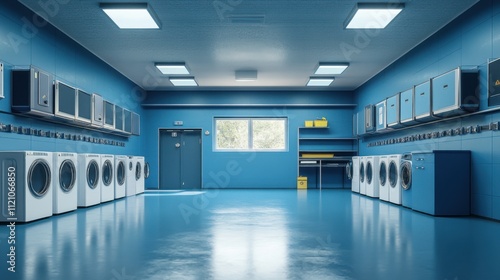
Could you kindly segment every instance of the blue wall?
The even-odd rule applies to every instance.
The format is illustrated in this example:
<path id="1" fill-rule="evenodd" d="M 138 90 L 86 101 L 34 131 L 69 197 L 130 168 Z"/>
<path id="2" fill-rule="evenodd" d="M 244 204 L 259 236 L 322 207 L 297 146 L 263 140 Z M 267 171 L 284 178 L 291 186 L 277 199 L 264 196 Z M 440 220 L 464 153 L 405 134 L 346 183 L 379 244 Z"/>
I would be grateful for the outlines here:
<path id="1" fill-rule="evenodd" d="M 408 89 L 431 78 L 439 75 L 459 66 L 467 67 L 474 66 L 479 66 L 480 74 L 480 86 L 478 96 L 481 110 L 490 109 L 487 104 L 486 67 L 488 59 L 500 57 L 500 3 L 496 1 L 480 1 L 480 2 L 387 68 L 356 91 L 357 102 L 359 106 L 356 111 L 361 110 L 366 104 L 375 104 L 387 97 Z M 399 153 L 418 150 L 449 149 L 472 150 L 472 210 L 474 214 L 490 218 L 500 219 L 500 186 L 493 174 L 500 174 L 500 132 L 488 131 L 482 133 L 440 138 L 414 142 L 372 147 L 367 144 L 378 141 L 420 133 L 445 130 L 449 128 L 455 128 L 477 124 L 481 125 L 500 120 L 500 113 L 490 113 L 461 119 L 422 126 L 417 128 L 394 132 L 376 136 L 365 137 L 360 143 L 360 155 Z"/>
<path id="2" fill-rule="evenodd" d="M 148 120 L 144 125 L 147 132 L 145 140 L 148 144 L 145 153 L 148 158 L 158 158 L 158 130 L 162 128 L 175 128 L 172 123 L 178 120 L 183 121 L 184 125 L 176 128 L 195 128 L 210 132 L 209 136 L 203 135 L 202 142 L 202 180 L 203 187 L 254 188 L 296 188 L 296 181 L 298 157 L 297 150 L 297 132 L 299 126 L 304 126 L 304 120 L 311 120 L 320 117 L 326 117 L 330 123 L 329 131 L 332 137 L 352 137 L 352 106 L 332 107 L 308 106 L 296 106 L 296 104 L 352 104 L 352 92 L 289 92 L 271 91 L 267 92 L 241 91 L 233 92 L 201 91 L 199 92 L 148 92 L 147 97 L 143 104 L 180 104 L 185 106 L 170 106 L 146 107 L 144 111 L 144 118 Z M 288 152 L 262 152 L 252 153 L 230 152 L 213 152 L 214 122 L 214 117 L 226 117 L 287 117 L 289 121 Z M 153 172 L 147 184 L 147 188 L 158 188 L 158 172 Z M 152 171 L 158 170 L 158 160 L 151 160 Z M 342 187 L 337 180 L 330 182 L 329 187 Z M 231 107 L 232 104 L 250 104 L 250 106 L 243 106 Z M 206 104 L 227 104 L 230 106 L 210 106 Z M 295 106 L 269 106 L 269 104 L 293 105 Z M 228 172 L 234 167 L 239 172 Z M 255 106 L 255 104 L 267 104 L 267 106 Z"/>
<path id="3" fill-rule="evenodd" d="M 141 154 L 141 137 L 133 136 L 129 138 L 121 137 L 81 128 L 66 126 L 10 114 L 11 90 L 11 68 L 16 67 L 24 67 L 33 65 L 53 74 L 60 80 L 89 92 L 97 93 L 116 104 L 133 111 L 142 114 L 142 109 L 139 104 L 141 93 L 140 89 L 122 75 L 71 39 L 40 18 L 16 1 L 0 1 L 0 61 L 4 62 L 5 67 L 4 88 L 5 98 L 0 100 L 0 123 L 72 134 L 91 136 L 116 141 L 125 142 L 125 147 L 107 145 L 60 139 L 46 138 L 10 133 L 0 133 L 0 150 L 28 150 L 61 151 L 84 153 Z"/>

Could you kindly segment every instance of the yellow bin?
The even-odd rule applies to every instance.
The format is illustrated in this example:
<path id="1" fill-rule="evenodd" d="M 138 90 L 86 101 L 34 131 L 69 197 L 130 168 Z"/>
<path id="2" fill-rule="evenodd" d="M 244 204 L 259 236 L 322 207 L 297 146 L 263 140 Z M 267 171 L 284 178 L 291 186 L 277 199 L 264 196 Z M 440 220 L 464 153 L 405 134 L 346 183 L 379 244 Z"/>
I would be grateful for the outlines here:
<path id="1" fill-rule="evenodd" d="M 301 176 L 299 176 L 297 180 L 297 188 L 300 189 L 307 189 L 307 177 Z"/>
<path id="2" fill-rule="evenodd" d="M 305 123 L 305 127 L 313 127 L 314 123 L 313 120 L 306 120 Z"/>
<path id="3" fill-rule="evenodd" d="M 314 127 L 327 127 L 328 125 L 328 121 L 326 120 L 314 120 Z"/>

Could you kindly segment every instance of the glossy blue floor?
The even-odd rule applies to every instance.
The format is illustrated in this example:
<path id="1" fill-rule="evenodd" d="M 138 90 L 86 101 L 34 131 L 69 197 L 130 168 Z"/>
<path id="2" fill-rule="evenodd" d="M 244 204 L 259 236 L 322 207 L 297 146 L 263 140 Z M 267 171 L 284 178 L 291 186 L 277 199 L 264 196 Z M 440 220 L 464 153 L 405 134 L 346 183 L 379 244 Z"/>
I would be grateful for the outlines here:
<path id="1" fill-rule="evenodd" d="M 0 279 L 248 279 L 500 279 L 500 223 L 472 217 L 452 218 L 436 218 L 373 199 L 354 194 L 347 190 L 300 191 L 294 190 L 216 190 L 203 191 L 148 192 L 142 195 L 128 198 L 26 224 L 18 224 L 15 229 L 16 247 L 16 273 L 7 271 L 8 238 L 9 228 L 3 224 L 0 230 Z"/>

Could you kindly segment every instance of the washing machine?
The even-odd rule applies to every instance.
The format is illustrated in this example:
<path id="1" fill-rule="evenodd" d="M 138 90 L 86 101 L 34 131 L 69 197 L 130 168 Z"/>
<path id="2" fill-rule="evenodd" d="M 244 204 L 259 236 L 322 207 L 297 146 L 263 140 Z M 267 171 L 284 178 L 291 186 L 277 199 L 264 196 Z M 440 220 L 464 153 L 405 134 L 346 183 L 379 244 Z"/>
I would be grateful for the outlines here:
<path id="1" fill-rule="evenodd" d="M 389 187 L 388 172 L 388 167 L 389 157 L 386 155 L 384 155 L 379 157 L 379 169 L 378 167 L 379 173 L 378 171 L 379 177 L 379 196 L 380 200 L 385 201 L 389 201 L 389 191 L 390 185 Z"/>
<path id="2" fill-rule="evenodd" d="M 363 195 L 366 195 L 366 157 L 360 157 L 359 160 L 359 193 Z"/>
<path id="3" fill-rule="evenodd" d="M 399 205 L 403 204 L 402 203 L 402 190 L 400 177 L 401 161 L 401 154 L 388 155 L 388 170 L 389 198 L 389 202 Z"/>
<path id="4" fill-rule="evenodd" d="M 53 154 L 53 166 L 52 170 L 53 192 L 53 214 L 59 214 L 75 210 L 77 209 L 78 190 L 76 185 L 78 170 L 77 166 L 78 156 L 76 153 L 69 153 L 57 152 Z"/>
<path id="5" fill-rule="evenodd" d="M 412 208 L 412 153 L 406 153 L 401 156 L 401 160 L 400 173 L 399 175 L 401 184 L 401 189 L 402 205 L 408 208 Z"/>
<path id="6" fill-rule="evenodd" d="M 87 207 L 95 205 L 100 204 L 101 200 L 101 191 L 100 168 L 100 154 L 78 154 L 78 166 L 81 170 L 78 174 L 78 207 Z"/>
<path id="7" fill-rule="evenodd" d="M 114 200 L 115 185 L 114 184 L 114 155 L 106 154 L 102 154 L 100 160 L 101 158 L 101 179 L 102 177 L 101 184 L 101 203 L 110 201 Z"/>
<path id="8" fill-rule="evenodd" d="M 114 195 L 115 199 L 121 198 L 125 197 L 126 191 L 127 168 L 127 163 L 128 159 L 127 156 L 120 155 L 116 155 L 118 156 L 115 156 L 115 170 L 114 175 L 115 173 L 114 180 L 115 181 L 114 188 Z"/>
<path id="9" fill-rule="evenodd" d="M 360 162 L 360 158 L 357 156 L 353 156 L 352 159 L 350 168 L 352 173 L 351 184 L 351 188 L 352 192 L 359 193 L 360 191 L 360 174 L 359 176 L 360 170 L 360 166 L 359 168 Z"/>
<path id="10" fill-rule="evenodd" d="M 379 156 L 367 156 L 369 157 L 365 157 L 365 170 L 366 168 L 365 177 L 365 181 L 366 195 L 370 197 L 374 197 L 378 198 L 379 196 Z"/>
<path id="11" fill-rule="evenodd" d="M 49 152 L 25 151 L 2 151 L 0 154 L 2 181 L 1 179 L 0 204 L 2 211 L 0 218 L 0 222 L 27 222 L 47 217 L 52 216 L 53 212 L 53 197 L 52 174 L 53 154 Z"/>
<path id="12" fill-rule="evenodd" d="M 127 168 L 126 175 L 126 196 L 131 196 L 136 194 L 136 175 L 135 162 L 136 160 L 134 156 L 127 156 L 127 160 L 126 164 Z"/>
<path id="13" fill-rule="evenodd" d="M 144 193 L 145 179 L 144 174 L 145 176 L 145 170 L 144 172 L 145 166 L 145 158 L 142 156 L 137 156 L 136 159 L 136 163 L 135 167 L 136 171 L 135 170 L 136 188 L 136 194 Z"/>

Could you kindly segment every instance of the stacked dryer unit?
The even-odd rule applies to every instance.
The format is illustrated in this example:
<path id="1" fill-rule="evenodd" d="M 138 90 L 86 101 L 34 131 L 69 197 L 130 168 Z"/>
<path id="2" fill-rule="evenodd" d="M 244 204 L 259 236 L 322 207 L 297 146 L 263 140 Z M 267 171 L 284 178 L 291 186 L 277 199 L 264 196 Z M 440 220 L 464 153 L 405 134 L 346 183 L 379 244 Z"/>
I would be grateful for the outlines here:
<path id="1" fill-rule="evenodd" d="M 389 189 L 390 187 L 388 177 L 388 163 L 389 159 L 388 156 L 384 155 L 379 157 L 379 196 L 380 200 L 385 201 L 389 201 L 389 195 L 390 191 Z"/>
<path id="2" fill-rule="evenodd" d="M 2 167 L 1 173 L 2 175 L 0 197 L 0 202 L 2 209 L 2 215 L 0 215 L 0 222 L 27 222 L 52 216 L 53 212 L 53 186 L 51 178 L 52 174 L 53 154 L 49 152 L 21 151 L 4 151 L 0 153 L 0 163 Z"/>
<path id="3" fill-rule="evenodd" d="M 75 210 L 77 209 L 78 201 L 78 190 L 77 185 L 78 167 L 77 163 L 78 159 L 78 155 L 75 153 L 66 153 L 58 152 L 53 154 L 53 167 L 52 172 L 53 190 L 53 214 L 59 214 Z"/>
<path id="4" fill-rule="evenodd" d="M 389 196 L 389 201 L 394 204 L 401 205 L 402 203 L 402 191 L 400 171 L 401 167 L 401 154 L 388 155 L 388 174 Z"/>
<path id="5" fill-rule="evenodd" d="M 367 156 L 369 157 L 365 157 L 365 165 L 366 173 L 365 171 L 366 181 L 365 185 L 366 191 L 366 195 L 370 197 L 379 197 L 379 157 L 377 156 Z"/>
<path id="6" fill-rule="evenodd" d="M 352 159 L 351 167 L 352 171 L 351 188 L 352 192 L 359 193 L 360 191 L 360 157 L 356 156 L 355 155 Z"/>
<path id="7" fill-rule="evenodd" d="M 363 195 L 366 195 L 366 157 L 359 157 L 359 193 Z"/>
<path id="8" fill-rule="evenodd" d="M 114 156 L 109 154 L 103 154 L 100 159 L 101 159 L 101 171 L 102 177 L 101 175 L 102 180 L 101 189 L 101 203 L 111 201 L 115 199 L 114 194 L 115 190 L 114 177 Z"/>
<path id="9" fill-rule="evenodd" d="M 116 155 L 115 158 L 115 173 L 114 171 L 115 177 L 114 198 L 117 199 L 125 197 L 126 191 L 127 168 L 127 157 L 122 155 Z"/>
<path id="10" fill-rule="evenodd" d="M 127 173 L 126 184 L 126 196 L 129 196 L 136 195 L 136 176 L 135 161 L 135 157 L 131 156 L 129 156 L 128 155 L 126 164 L 127 168 L 126 175 Z"/>
<path id="11" fill-rule="evenodd" d="M 145 176 L 144 178 L 145 172 L 144 173 L 145 163 L 145 158 L 142 156 L 137 156 L 136 158 L 135 156 L 136 162 L 135 169 L 136 169 L 135 173 L 136 185 L 136 194 L 144 193 L 145 183 Z"/>
<path id="12" fill-rule="evenodd" d="M 100 154 L 78 154 L 78 165 L 81 171 L 79 172 L 78 181 L 78 207 L 87 207 L 95 205 L 100 204 L 101 200 L 101 191 L 100 168 Z"/>

